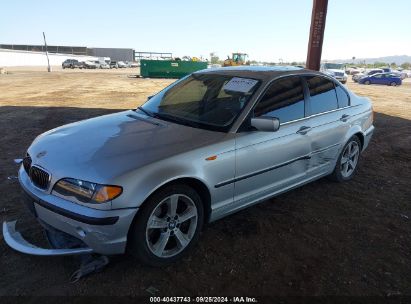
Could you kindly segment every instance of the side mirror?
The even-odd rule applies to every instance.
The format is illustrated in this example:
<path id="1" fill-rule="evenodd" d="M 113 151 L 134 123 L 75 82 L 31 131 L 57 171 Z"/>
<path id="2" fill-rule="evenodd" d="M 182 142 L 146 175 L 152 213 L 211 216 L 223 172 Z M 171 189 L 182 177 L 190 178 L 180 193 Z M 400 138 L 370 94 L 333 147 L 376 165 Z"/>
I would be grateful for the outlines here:
<path id="1" fill-rule="evenodd" d="M 269 132 L 274 132 L 278 130 L 280 126 L 280 121 L 278 118 L 274 118 L 266 116 L 262 116 L 260 117 L 251 119 L 251 125 L 255 128 L 260 131 Z"/>

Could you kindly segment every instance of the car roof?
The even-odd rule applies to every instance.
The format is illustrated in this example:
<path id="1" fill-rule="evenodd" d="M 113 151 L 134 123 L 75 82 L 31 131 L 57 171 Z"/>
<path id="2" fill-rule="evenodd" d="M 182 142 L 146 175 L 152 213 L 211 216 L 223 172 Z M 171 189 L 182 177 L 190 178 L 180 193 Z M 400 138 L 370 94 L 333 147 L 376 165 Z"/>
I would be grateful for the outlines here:
<path id="1" fill-rule="evenodd" d="M 301 68 L 293 66 L 239 66 L 235 67 L 231 67 L 213 68 L 198 71 L 194 73 L 209 74 L 213 74 L 233 76 L 249 78 L 262 80 L 264 81 L 272 79 L 279 76 L 290 74 L 296 75 L 303 74 L 312 74 L 325 75 L 320 72 Z"/>

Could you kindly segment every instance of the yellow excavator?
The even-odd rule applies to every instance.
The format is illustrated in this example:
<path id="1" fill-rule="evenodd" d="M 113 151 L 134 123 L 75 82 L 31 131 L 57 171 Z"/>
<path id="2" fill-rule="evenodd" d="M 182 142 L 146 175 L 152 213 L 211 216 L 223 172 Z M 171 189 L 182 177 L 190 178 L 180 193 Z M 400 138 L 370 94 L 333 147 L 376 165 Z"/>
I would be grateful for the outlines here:
<path id="1" fill-rule="evenodd" d="M 230 59 L 229 57 L 224 61 L 223 65 L 224 67 L 231 66 L 235 66 L 248 65 L 250 64 L 248 60 L 247 61 L 248 55 L 249 54 L 243 53 L 232 53 L 232 57 Z"/>

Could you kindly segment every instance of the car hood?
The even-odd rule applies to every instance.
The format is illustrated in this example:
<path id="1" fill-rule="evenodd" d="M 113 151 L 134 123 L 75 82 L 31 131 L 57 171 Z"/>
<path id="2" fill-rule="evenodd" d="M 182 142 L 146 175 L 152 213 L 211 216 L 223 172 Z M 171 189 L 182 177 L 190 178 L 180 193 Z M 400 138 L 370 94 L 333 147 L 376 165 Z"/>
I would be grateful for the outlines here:
<path id="1" fill-rule="evenodd" d="M 62 126 L 51 130 L 37 137 L 28 150 L 34 164 L 41 166 L 51 173 L 61 177 L 68 177 L 79 178 L 95 182 L 106 182 L 116 177 L 154 162 L 163 159 L 221 141 L 226 137 L 228 133 L 215 132 L 181 125 L 149 117 L 134 111 L 124 111 Z"/>

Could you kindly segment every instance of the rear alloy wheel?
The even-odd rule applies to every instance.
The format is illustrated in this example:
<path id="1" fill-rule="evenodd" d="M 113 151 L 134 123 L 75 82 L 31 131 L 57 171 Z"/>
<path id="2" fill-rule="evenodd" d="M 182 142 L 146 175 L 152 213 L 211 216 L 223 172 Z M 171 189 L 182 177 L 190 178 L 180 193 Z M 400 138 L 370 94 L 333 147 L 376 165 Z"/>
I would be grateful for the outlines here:
<path id="1" fill-rule="evenodd" d="M 353 178 L 357 170 L 358 166 L 361 149 L 361 142 L 357 136 L 353 136 L 346 144 L 343 149 L 337 161 L 335 168 L 333 172 L 329 177 L 335 181 L 341 182 L 349 180 Z"/>
<path id="2" fill-rule="evenodd" d="M 391 84 L 389 85 L 393 86 L 397 86 L 397 83 L 395 82 L 391 82 Z"/>
<path id="3" fill-rule="evenodd" d="M 129 238 L 129 249 L 131 253 L 144 263 L 153 266 L 164 266 L 174 262 L 184 256 L 195 243 L 198 239 L 203 223 L 203 207 L 200 197 L 195 190 L 185 185 L 173 185 L 165 188 L 154 194 L 144 205 L 137 216 L 131 228 Z"/>

